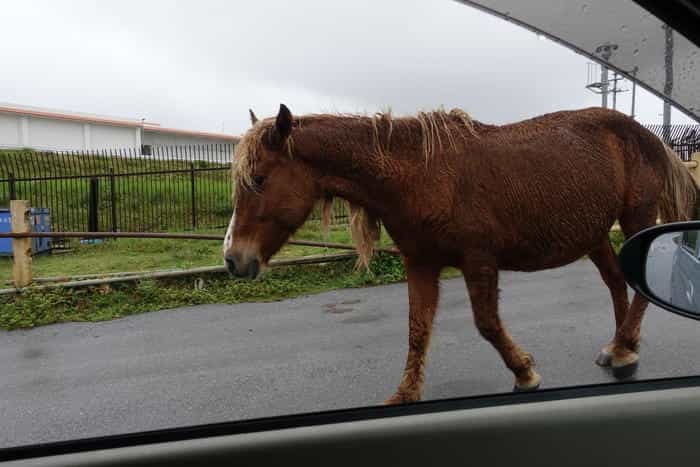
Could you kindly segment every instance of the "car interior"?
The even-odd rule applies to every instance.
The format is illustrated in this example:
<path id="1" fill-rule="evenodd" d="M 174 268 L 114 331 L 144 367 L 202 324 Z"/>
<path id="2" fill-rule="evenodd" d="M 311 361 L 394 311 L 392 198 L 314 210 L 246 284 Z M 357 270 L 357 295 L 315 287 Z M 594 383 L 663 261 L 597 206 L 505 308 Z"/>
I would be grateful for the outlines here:
<path id="1" fill-rule="evenodd" d="M 11 466 L 52 466 L 301 465 L 393 465 L 584 466 L 625 465 L 633 466 L 698 465 L 700 452 L 696 429 L 700 418 L 700 375 L 539 390 L 419 402 L 397 406 L 377 406 L 265 418 L 0 449 L 0 460 Z M 657 95 L 664 96 L 664 78 L 645 65 L 645 51 L 622 53 L 604 59 L 595 46 L 619 28 L 620 17 L 587 17 L 575 28 L 565 15 L 582 10 L 586 0 L 569 0 L 560 2 L 503 0 L 462 1 L 464 8 L 476 8 L 537 32 L 623 74 Z M 683 248 L 695 241 L 700 222 L 686 222 L 652 227 L 627 240 L 619 256 L 628 284 L 661 308 L 688 318 L 687 326 L 697 326 L 700 337 L 700 312 L 692 303 L 672 299 L 675 288 L 681 287 L 681 297 L 694 293 L 682 287 L 693 287 L 692 270 L 678 287 L 669 275 L 678 261 L 673 245 Z M 700 6 L 687 0 L 669 0 L 664 2 L 617 0 L 612 3 L 622 16 L 628 15 L 630 27 L 653 18 L 656 24 L 667 23 L 681 36 L 676 42 L 678 48 L 700 48 Z M 700 116 L 700 96 L 697 92 L 700 74 L 683 77 L 688 84 L 668 99 L 695 117 Z M 654 240 L 671 233 L 683 237 L 683 242 L 664 243 L 664 248 L 654 248 Z M 654 261 L 667 263 L 669 273 L 659 273 L 646 261 L 651 252 L 659 256 Z"/>

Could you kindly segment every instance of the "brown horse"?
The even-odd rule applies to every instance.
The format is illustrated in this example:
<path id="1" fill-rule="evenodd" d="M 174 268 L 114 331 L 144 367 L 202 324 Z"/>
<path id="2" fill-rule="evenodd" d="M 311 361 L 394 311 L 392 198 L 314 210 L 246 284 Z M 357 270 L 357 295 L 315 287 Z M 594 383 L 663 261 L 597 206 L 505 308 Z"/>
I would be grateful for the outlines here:
<path id="1" fill-rule="evenodd" d="M 679 158 L 654 135 L 624 114 L 600 108 L 558 112 L 500 127 L 476 122 L 461 110 L 420 113 L 414 117 L 340 115 L 312 115 L 296 117 L 282 104 L 277 117 L 258 121 L 251 112 L 253 125 L 236 147 L 233 166 L 235 210 L 224 245 L 225 262 L 236 276 L 254 276 L 307 218 L 317 200 L 327 204 L 335 197 L 346 199 L 353 209 L 351 228 L 362 261 L 367 263 L 381 221 L 403 256 L 407 273 L 410 310 L 407 363 L 397 391 L 387 402 L 398 403 L 419 400 L 424 380 L 424 366 L 439 294 L 439 274 L 446 265 L 463 271 L 478 331 L 498 350 L 506 366 L 514 373 L 516 390 L 537 389 L 541 378 L 534 368 L 534 358 L 515 343 L 498 316 L 498 270 L 532 271 L 561 266 L 588 255 L 611 291 L 616 327 L 613 340 L 603 348 L 596 362 L 620 372 L 637 368 L 641 321 L 647 302 L 637 294 L 629 305 L 626 285 L 607 233 L 617 219 L 626 237 L 656 223 L 657 215 L 665 222 L 692 218 L 697 188 Z"/>

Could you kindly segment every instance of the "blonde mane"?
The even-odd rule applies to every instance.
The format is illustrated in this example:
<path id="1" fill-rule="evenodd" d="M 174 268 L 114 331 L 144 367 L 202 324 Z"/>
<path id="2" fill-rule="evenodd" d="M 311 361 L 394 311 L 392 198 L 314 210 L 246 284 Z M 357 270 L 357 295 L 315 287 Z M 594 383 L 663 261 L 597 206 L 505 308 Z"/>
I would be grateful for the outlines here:
<path id="1" fill-rule="evenodd" d="M 236 145 L 233 152 L 232 169 L 232 176 L 234 183 L 240 183 L 248 187 L 252 187 L 252 180 L 255 170 L 255 163 L 263 143 L 263 138 L 270 133 L 267 131 L 274 126 L 275 118 L 268 118 L 257 122 L 253 127 L 249 129 Z M 293 154 L 293 139 L 291 134 L 286 140 L 285 145 L 290 158 Z"/>
<path id="2" fill-rule="evenodd" d="M 390 158 L 392 141 L 400 132 L 405 137 L 416 126 L 409 124 L 417 122 L 421 138 L 421 150 L 426 166 L 436 153 L 444 151 L 447 145 L 453 152 L 457 151 L 457 137 L 465 141 L 470 136 L 477 136 L 473 119 L 465 111 L 455 108 L 448 112 L 442 109 L 419 113 L 414 116 L 400 117 L 393 116 L 390 110 L 378 112 L 371 116 L 355 114 L 313 114 L 294 118 L 297 128 L 303 128 L 305 123 L 315 121 L 329 121 L 343 122 L 346 127 L 369 120 L 373 131 L 372 144 L 375 157 Z M 235 147 L 232 166 L 232 176 L 235 184 L 239 183 L 251 188 L 257 158 L 265 137 L 270 137 L 270 130 L 274 127 L 275 118 L 269 118 L 259 121 L 243 136 Z M 369 267 L 375 244 L 379 239 L 381 229 L 379 221 L 368 213 L 366 209 L 348 202 L 351 235 L 358 254 L 357 266 Z M 330 221 L 333 199 L 325 198 L 321 201 L 322 223 L 323 230 L 327 231 Z M 294 152 L 294 130 L 285 142 L 286 154 L 293 158 Z"/>

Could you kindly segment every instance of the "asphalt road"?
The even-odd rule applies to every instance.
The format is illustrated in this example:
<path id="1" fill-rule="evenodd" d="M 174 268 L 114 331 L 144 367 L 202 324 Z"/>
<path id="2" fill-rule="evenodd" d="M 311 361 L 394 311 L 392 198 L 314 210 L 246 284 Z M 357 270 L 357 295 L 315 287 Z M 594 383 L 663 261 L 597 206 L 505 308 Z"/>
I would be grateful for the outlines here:
<path id="1" fill-rule="evenodd" d="M 399 380 L 406 352 L 407 302 L 405 283 L 382 287 L 332 292 L 277 303 L 201 306 L 146 314 L 110 322 L 91 324 L 76 323 L 48 326 L 32 330 L 0 333 L 0 447 L 282 414 L 376 404 L 391 394 Z M 613 321 L 609 294 L 592 265 L 584 260 L 561 269 L 528 274 L 503 273 L 501 277 L 501 305 L 503 319 L 518 342 L 536 357 L 544 387 L 566 386 L 614 380 L 608 371 L 592 363 L 599 349 L 611 337 Z M 462 279 L 445 281 L 428 366 L 425 398 L 437 398 L 511 391 L 513 380 L 493 348 L 479 337 L 472 321 Z M 700 324 L 651 307 L 644 322 L 639 379 L 700 373 Z"/>

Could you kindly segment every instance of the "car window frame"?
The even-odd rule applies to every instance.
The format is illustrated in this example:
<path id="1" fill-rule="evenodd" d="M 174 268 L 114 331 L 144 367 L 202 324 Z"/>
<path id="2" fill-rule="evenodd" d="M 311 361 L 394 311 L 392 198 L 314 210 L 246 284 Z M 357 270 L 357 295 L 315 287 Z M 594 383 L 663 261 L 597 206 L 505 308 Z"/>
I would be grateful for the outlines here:
<path id="1" fill-rule="evenodd" d="M 563 388 L 541 389 L 535 392 L 506 393 L 427 401 L 398 406 L 365 407 L 322 412 L 288 415 L 284 416 L 210 424 L 109 436 L 6 448 L 0 448 L 0 462 L 22 459 L 60 455 L 68 453 L 91 451 L 166 442 L 242 434 L 300 426 L 315 426 L 359 420 L 410 415 L 416 413 L 431 413 L 489 406 L 504 406 L 553 400 L 561 400 L 610 394 L 621 394 L 640 391 L 653 391 L 671 388 L 700 387 L 700 375 L 657 379 L 596 384 Z M 674 13 L 684 1 L 670 1 L 663 3 L 670 12 L 667 19 L 663 14 L 663 8 L 650 1 L 632 0 L 678 30 L 687 31 L 684 35 L 700 47 L 700 32 L 693 21 L 693 15 L 688 13 Z M 650 246 L 644 242 L 643 230 L 638 249 L 629 249 L 632 254 Z M 556 41 L 571 49 L 564 41 Z M 644 268 L 639 267 L 641 275 Z M 628 257 L 630 266 L 633 261 Z"/>
<path id="2" fill-rule="evenodd" d="M 323 411 L 181 427 L 30 445 L 26 445 L 0 449 L 0 462 L 4 462 L 103 450 L 229 436 L 268 432 L 288 429 L 329 425 L 433 413 L 450 412 L 497 407 L 517 406 L 532 403 L 561 401 L 612 395 L 619 395 L 676 389 L 700 387 L 700 375 L 677 377 L 619 381 L 567 387 L 546 388 L 530 392 L 510 392 L 414 402 L 410 404 L 371 406 Z"/>

